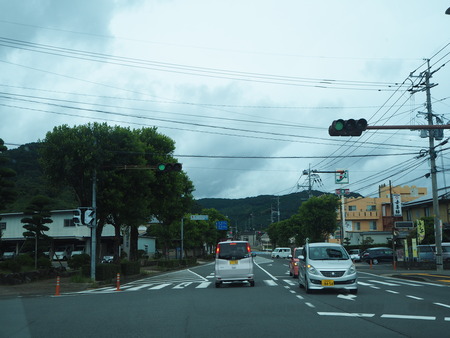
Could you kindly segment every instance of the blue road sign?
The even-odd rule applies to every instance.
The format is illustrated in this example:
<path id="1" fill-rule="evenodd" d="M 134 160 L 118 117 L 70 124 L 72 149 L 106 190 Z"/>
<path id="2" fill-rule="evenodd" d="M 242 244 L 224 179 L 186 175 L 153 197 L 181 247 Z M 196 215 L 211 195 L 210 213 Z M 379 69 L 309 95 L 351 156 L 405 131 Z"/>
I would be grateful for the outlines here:
<path id="1" fill-rule="evenodd" d="M 217 230 L 228 230 L 228 221 L 216 221 L 216 226 Z"/>

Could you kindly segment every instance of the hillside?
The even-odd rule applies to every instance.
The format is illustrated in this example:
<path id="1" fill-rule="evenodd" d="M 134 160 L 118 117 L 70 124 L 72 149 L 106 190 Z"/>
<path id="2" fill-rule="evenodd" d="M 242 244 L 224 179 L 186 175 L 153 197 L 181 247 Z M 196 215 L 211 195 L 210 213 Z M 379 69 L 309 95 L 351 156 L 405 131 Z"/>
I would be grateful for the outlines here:
<path id="1" fill-rule="evenodd" d="M 302 202 L 307 200 L 308 192 L 304 191 L 280 196 L 266 195 L 237 199 L 212 198 L 198 199 L 190 213 L 199 213 L 202 208 L 213 208 L 230 218 L 232 227 L 238 226 L 241 231 L 254 229 L 258 230 L 265 229 L 270 223 L 278 221 L 278 209 L 280 213 L 280 220 L 288 219 L 297 212 Z M 76 208 L 76 201 L 69 188 L 58 189 L 47 183 L 38 160 L 38 143 L 30 143 L 7 151 L 10 160 L 10 166 L 17 174 L 15 181 L 18 197 L 14 203 L 3 209 L 0 212 L 14 212 L 23 211 L 33 196 L 41 194 L 51 197 L 53 201 L 52 209 Z M 320 196 L 324 192 L 312 191 L 313 196 Z"/>

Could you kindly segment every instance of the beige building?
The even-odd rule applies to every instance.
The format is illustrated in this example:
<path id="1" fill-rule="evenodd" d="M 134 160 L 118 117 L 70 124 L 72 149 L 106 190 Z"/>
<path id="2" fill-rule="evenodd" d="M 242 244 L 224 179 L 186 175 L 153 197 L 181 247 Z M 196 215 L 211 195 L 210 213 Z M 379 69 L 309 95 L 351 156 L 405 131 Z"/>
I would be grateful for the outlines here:
<path id="1" fill-rule="evenodd" d="M 341 242 L 341 232 L 345 233 L 343 237 L 350 239 L 350 245 L 356 245 L 360 244 L 369 237 L 373 239 L 373 243 L 385 244 L 388 240 L 392 239 L 393 224 L 396 224 L 396 228 L 400 227 L 406 230 L 412 227 L 412 221 L 408 222 L 401 216 L 394 217 L 392 211 L 391 204 L 397 205 L 399 214 L 402 215 L 401 203 L 409 202 L 427 195 L 427 189 L 414 186 L 393 186 L 381 185 L 379 188 L 378 197 L 344 198 L 345 223 L 342 222 L 342 213 L 339 209 L 338 217 L 338 221 L 342 229 L 338 231 L 330 238 L 330 242 Z"/>

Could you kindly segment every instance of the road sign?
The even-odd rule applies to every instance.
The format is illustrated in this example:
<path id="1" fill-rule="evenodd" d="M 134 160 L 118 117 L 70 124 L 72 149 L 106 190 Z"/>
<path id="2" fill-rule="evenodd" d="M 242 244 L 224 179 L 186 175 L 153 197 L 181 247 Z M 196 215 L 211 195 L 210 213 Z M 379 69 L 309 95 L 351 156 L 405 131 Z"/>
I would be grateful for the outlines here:
<path id="1" fill-rule="evenodd" d="M 401 194 L 394 194 L 392 195 L 393 205 L 393 216 L 397 217 L 401 217 L 402 215 Z"/>
<path id="2" fill-rule="evenodd" d="M 338 195 L 349 195 L 350 193 L 350 189 L 335 189 L 335 193 Z"/>
<path id="3" fill-rule="evenodd" d="M 216 226 L 217 230 L 228 230 L 228 222 L 226 221 L 216 221 Z"/>
<path id="4" fill-rule="evenodd" d="M 337 171 L 336 169 L 335 183 L 338 184 L 348 184 L 349 182 L 349 177 L 348 170 L 338 169 Z"/>
<path id="5" fill-rule="evenodd" d="M 190 218 L 191 220 L 195 220 L 199 221 L 204 220 L 208 220 L 208 215 L 191 215 Z"/>

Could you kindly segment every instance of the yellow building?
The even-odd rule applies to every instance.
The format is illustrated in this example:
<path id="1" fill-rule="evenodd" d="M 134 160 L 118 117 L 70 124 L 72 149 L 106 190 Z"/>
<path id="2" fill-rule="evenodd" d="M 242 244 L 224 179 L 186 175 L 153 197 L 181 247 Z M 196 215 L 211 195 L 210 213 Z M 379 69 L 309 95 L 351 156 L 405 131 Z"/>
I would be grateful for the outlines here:
<path id="1" fill-rule="evenodd" d="M 397 222 L 401 222 L 404 220 L 402 216 L 394 217 L 391 211 L 391 204 L 399 200 L 403 203 L 411 201 L 427 195 L 427 189 L 414 186 L 394 186 L 380 185 L 379 190 L 378 197 L 373 198 L 369 197 L 349 198 L 344 198 L 345 223 L 342 222 L 342 213 L 339 209 L 337 220 L 341 227 L 330 239 L 330 242 L 341 242 L 341 232 L 345 233 L 343 237 L 350 239 L 350 245 L 357 245 L 362 243 L 364 239 L 371 237 L 375 243 L 385 243 L 392 238 L 393 225 Z M 405 229 L 412 227 L 412 222 L 403 222 L 405 223 L 397 223 L 398 227 L 403 225 Z M 399 210 L 401 216 L 401 207 L 399 202 Z"/>

